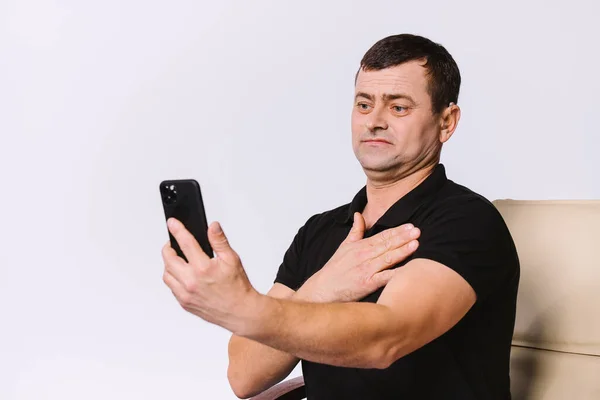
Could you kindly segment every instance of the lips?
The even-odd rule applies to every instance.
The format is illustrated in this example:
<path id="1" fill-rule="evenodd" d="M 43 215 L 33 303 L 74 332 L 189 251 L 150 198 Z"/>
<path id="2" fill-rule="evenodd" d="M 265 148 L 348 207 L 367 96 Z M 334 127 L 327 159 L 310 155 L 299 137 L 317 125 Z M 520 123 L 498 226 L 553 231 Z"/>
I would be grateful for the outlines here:
<path id="1" fill-rule="evenodd" d="M 381 139 L 368 139 L 370 140 L 365 140 L 362 142 L 369 143 L 376 143 L 391 144 L 391 143 L 385 140 Z"/>

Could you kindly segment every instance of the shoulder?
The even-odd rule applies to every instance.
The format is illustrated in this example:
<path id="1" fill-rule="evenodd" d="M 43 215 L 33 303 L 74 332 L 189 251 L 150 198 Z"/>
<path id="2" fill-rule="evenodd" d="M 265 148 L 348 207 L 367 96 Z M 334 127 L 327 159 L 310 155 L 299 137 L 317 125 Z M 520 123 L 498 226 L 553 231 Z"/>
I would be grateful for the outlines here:
<path id="1" fill-rule="evenodd" d="M 422 220 L 424 224 L 450 224 L 455 226 L 462 224 L 485 227 L 489 229 L 495 227 L 502 230 L 506 228 L 503 218 L 493 203 L 482 195 L 466 187 L 449 180 L 434 197 L 429 205 L 424 211 Z"/>
<path id="2" fill-rule="evenodd" d="M 450 181 L 439 191 L 429 205 L 425 207 L 420 219 L 416 224 L 421 230 L 421 241 L 449 245 L 456 248 L 464 247 L 465 252 L 477 249 L 485 249 L 489 250 L 493 248 L 503 252 L 512 253 L 513 241 L 510 231 L 502 216 L 493 203 L 483 196 L 461 185 Z"/>
<path id="3" fill-rule="evenodd" d="M 449 181 L 436 195 L 435 199 L 427 206 L 419 225 L 415 224 L 421 229 L 420 244 L 413 258 L 423 258 L 435 261 L 456 271 L 473 287 L 480 300 L 496 290 L 498 286 L 514 282 L 511 277 L 518 276 L 519 264 L 515 246 L 507 226 L 495 205 L 483 196 L 465 187 Z"/>

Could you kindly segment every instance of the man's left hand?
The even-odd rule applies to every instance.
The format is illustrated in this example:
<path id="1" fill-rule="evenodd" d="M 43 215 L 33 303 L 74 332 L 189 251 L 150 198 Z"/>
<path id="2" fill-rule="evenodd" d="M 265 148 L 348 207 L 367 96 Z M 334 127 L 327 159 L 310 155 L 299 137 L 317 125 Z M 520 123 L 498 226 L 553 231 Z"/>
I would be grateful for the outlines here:
<path id="1" fill-rule="evenodd" d="M 168 222 L 168 228 L 177 241 L 188 262 L 177 255 L 169 242 L 163 247 L 162 254 L 165 266 L 163 280 L 173 293 L 182 307 L 187 311 L 209 322 L 223 327 L 233 332 L 242 330 L 245 317 L 252 314 L 252 307 L 256 298 L 260 296 L 250 283 L 238 255 L 231 247 L 219 223 L 212 223 L 208 230 L 208 238 L 215 254 L 212 259 L 203 251 L 194 237 L 179 220 L 172 218 Z"/>

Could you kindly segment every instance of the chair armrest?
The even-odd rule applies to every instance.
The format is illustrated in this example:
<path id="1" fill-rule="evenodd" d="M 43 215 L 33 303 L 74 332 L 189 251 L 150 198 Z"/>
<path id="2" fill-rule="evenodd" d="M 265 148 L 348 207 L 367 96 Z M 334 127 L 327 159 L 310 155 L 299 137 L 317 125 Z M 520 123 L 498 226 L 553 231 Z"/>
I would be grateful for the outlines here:
<path id="1" fill-rule="evenodd" d="M 306 398 L 306 394 L 303 376 L 301 376 L 284 381 L 251 398 L 250 400 L 300 400 Z"/>

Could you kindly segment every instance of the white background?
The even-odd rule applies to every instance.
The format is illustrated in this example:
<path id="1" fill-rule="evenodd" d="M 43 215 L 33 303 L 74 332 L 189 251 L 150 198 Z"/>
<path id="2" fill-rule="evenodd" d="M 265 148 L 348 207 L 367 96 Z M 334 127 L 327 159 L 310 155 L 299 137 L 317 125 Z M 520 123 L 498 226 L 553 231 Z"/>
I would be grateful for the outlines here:
<path id="1" fill-rule="evenodd" d="M 442 155 L 450 178 L 492 199 L 600 199 L 598 140 L 600 7 L 596 1 L 389 1 L 250 1 L 58 1 L 0 0 L 0 156 L 2 228 L 0 263 L 0 399 L 178 399 L 234 399 L 226 379 L 228 332 L 182 311 L 162 281 L 160 250 L 167 238 L 158 189 L 162 179 L 194 178 L 201 182 L 209 220 L 220 220 L 254 284 L 262 293 L 269 289 L 283 254 L 297 230 L 310 215 L 347 203 L 366 180 L 351 150 L 349 126 L 354 76 L 363 53 L 380 37 L 403 32 L 422 34 L 446 46 L 458 63 L 464 79 L 459 103 L 464 113 L 458 129 Z"/>

